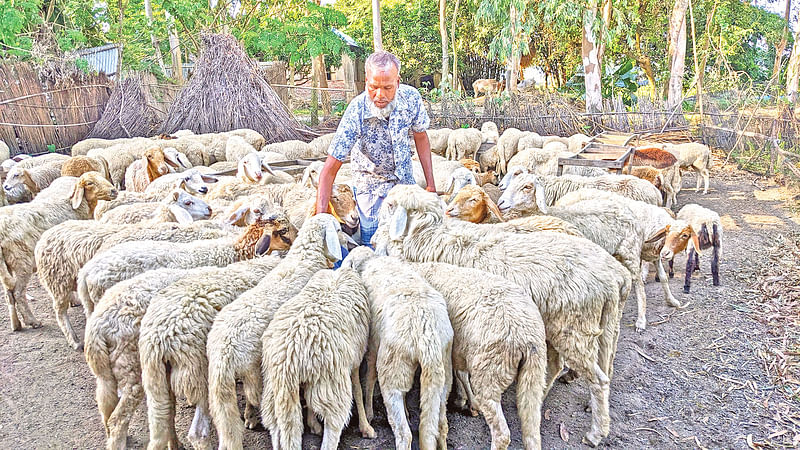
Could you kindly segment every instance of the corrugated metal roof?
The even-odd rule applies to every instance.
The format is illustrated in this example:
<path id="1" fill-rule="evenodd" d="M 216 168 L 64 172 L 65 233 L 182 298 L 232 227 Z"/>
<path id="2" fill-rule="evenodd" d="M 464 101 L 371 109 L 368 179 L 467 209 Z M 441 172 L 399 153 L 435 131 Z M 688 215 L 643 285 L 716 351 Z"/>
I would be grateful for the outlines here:
<path id="1" fill-rule="evenodd" d="M 73 53 L 77 56 L 86 60 L 91 68 L 99 73 L 104 73 L 109 76 L 115 76 L 120 52 L 119 51 L 119 44 L 111 43 L 101 46 L 92 48 L 77 50 Z"/>
<path id="2" fill-rule="evenodd" d="M 331 27 L 332 31 L 338 36 L 349 46 L 354 47 L 361 48 L 361 47 L 353 38 L 346 34 L 333 27 Z"/>

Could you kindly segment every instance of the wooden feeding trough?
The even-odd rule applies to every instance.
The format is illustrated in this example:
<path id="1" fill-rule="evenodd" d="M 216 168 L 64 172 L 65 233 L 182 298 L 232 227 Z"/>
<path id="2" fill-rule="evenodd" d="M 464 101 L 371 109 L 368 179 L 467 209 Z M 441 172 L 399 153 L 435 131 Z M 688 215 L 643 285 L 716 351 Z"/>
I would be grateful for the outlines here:
<path id="1" fill-rule="evenodd" d="M 309 158 L 269 162 L 269 167 L 275 170 L 279 170 L 294 175 L 300 174 L 312 163 L 316 161 L 325 161 L 327 157 L 318 157 L 314 158 Z M 232 169 L 218 172 L 209 175 L 219 176 L 226 175 L 235 175 L 239 169 Z"/>
<path id="2" fill-rule="evenodd" d="M 637 135 L 614 133 L 603 133 L 594 137 L 574 156 L 567 158 L 559 158 L 557 175 L 562 175 L 564 165 L 596 167 L 621 174 L 627 163 L 627 173 L 630 174 L 631 166 L 630 162 L 635 152 L 635 148 L 630 142 L 639 139 Z"/>

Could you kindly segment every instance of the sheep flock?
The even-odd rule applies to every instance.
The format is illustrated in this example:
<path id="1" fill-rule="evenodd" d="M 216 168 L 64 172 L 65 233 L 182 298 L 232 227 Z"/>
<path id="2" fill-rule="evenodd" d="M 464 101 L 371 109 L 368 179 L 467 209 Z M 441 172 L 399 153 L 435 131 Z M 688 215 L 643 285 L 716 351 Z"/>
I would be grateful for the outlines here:
<path id="1" fill-rule="evenodd" d="M 258 132 L 245 129 L 199 135 L 186 130 L 150 138 L 88 139 L 73 145 L 72 155 L 6 156 L 0 168 L 0 275 L 13 330 L 42 327 L 28 305 L 26 290 L 30 278 L 37 273 L 69 348 L 82 352 L 96 380 L 96 402 L 108 449 L 126 449 L 129 424 L 138 406 L 146 402 L 149 448 L 242 449 L 244 430 L 264 425 L 274 448 L 300 448 L 304 429 L 323 436 L 321 448 L 336 449 L 352 414 L 363 438 L 375 438 L 373 400 L 376 381 L 397 448 L 411 449 L 413 439 L 421 449 L 447 449 L 449 397 L 451 406 L 485 419 L 494 449 L 508 449 L 512 439 L 501 404 L 502 393 L 515 383 L 523 447 L 541 449 L 542 404 L 557 377 L 581 377 L 589 387 L 584 443 L 599 446 L 612 427 L 609 399 L 613 392 L 614 359 L 626 300 L 637 302 L 636 329 L 647 327 L 645 282 L 653 265 L 667 305 L 682 308 L 681 300 L 669 288 L 674 256 L 688 250 L 684 292 L 689 292 L 701 252 L 709 250 L 714 285 L 720 285 L 719 263 L 723 231 L 718 213 L 691 203 L 673 212 L 684 170 L 696 172 L 698 192 L 708 193 L 710 149 L 700 143 L 666 144 L 637 148 L 632 175 L 611 174 L 599 169 L 570 167 L 557 177 L 557 158 L 575 155 L 590 138 L 584 135 L 548 136 L 485 122 L 481 128 L 429 130 L 435 182 L 441 192 L 429 193 L 415 152 L 413 162 L 416 185 L 396 185 L 385 199 L 372 246 L 357 246 L 359 217 L 351 185 L 352 168 L 345 162 L 335 180 L 330 214 L 313 214 L 322 162 L 310 162 L 302 174 L 291 175 L 270 165 L 276 161 L 325 157 L 333 136 L 268 144 Z M 412 434 L 406 398 L 419 375 L 419 434 Z M 194 407 L 195 415 L 189 430 L 176 430 L 175 410 L 183 401 Z M 87 320 L 85 330 L 75 329 L 69 317 L 69 306 L 81 306 Z M 245 401 L 240 411 L 236 384 L 240 381 Z"/>

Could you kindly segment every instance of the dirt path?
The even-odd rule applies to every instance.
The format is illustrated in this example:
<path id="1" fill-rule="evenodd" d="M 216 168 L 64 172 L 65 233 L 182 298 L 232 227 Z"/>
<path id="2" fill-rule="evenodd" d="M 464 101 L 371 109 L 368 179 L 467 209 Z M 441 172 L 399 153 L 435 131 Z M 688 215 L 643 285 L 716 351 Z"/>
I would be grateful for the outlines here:
<path id="1" fill-rule="evenodd" d="M 702 275 L 694 275 L 691 294 L 682 294 L 684 254 L 676 259 L 676 278 L 670 281 L 674 294 L 689 306 L 679 311 L 665 306 L 657 283 L 647 283 L 649 327 L 643 334 L 634 331 L 635 302 L 627 302 L 611 388 L 611 433 L 602 445 L 617 448 L 747 448 L 769 442 L 775 446 L 800 444 L 800 402 L 788 400 L 769 379 L 758 353 L 770 347 L 770 330 L 753 317 L 759 314 L 747 305 L 757 294 L 752 285 L 755 270 L 763 264 L 765 251 L 777 235 L 798 231 L 800 221 L 781 206 L 791 195 L 761 180 L 754 186 L 754 176 L 717 166 L 712 174 L 711 191 L 706 197 L 687 189 L 679 195 L 680 205 L 693 202 L 716 209 L 723 217 L 726 226 L 721 264 L 722 287 L 711 286 L 708 255 L 701 260 Z M 34 313 L 46 323 L 43 329 L 11 333 L 7 312 L 0 313 L 0 448 L 101 448 L 105 439 L 94 399 L 94 380 L 81 354 L 70 350 L 56 324 L 49 301 L 37 282 L 32 284 L 28 293 L 34 297 Z M 558 382 L 543 405 L 542 439 L 544 448 L 577 448 L 589 426 L 588 389 L 581 380 L 569 386 Z M 485 421 L 451 411 L 448 443 L 451 448 L 489 448 L 490 440 Z M 341 448 L 393 448 L 393 437 L 378 399 L 374 424 L 379 436 L 374 440 L 361 440 L 353 423 L 344 433 Z M 130 448 L 143 448 L 147 441 L 146 411 L 142 404 L 131 425 Z M 504 406 L 512 434 L 512 448 L 522 447 L 513 389 L 504 395 Z M 194 410 L 179 400 L 177 428 L 182 439 L 188 429 Z M 246 432 L 245 447 L 267 448 L 269 440 L 267 432 Z M 409 395 L 412 428 L 418 422 L 417 390 Z M 69 310 L 78 330 L 84 329 L 83 313 L 78 307 Z M 305 435 L 306 448 L 317 448 L 319 437 Z M 686 176 L 684 187 L 694 186 L 694 176 Z"/>

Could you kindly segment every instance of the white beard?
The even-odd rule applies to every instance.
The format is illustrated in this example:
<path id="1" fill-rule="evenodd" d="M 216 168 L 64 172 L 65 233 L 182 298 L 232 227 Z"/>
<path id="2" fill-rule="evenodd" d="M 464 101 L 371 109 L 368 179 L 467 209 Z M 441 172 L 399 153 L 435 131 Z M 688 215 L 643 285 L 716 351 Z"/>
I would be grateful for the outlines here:
<path id="1" fill-rule="evenodd" d="M 371 101 L 368 102 L 368 104 L 370 111 L 374 116 L 383 118 L 384 119 L 388 119 L 391 113 L 396 107 L 396 99 L 393 99 L 387 106 L 383 108 L 379 108 Z"/>

